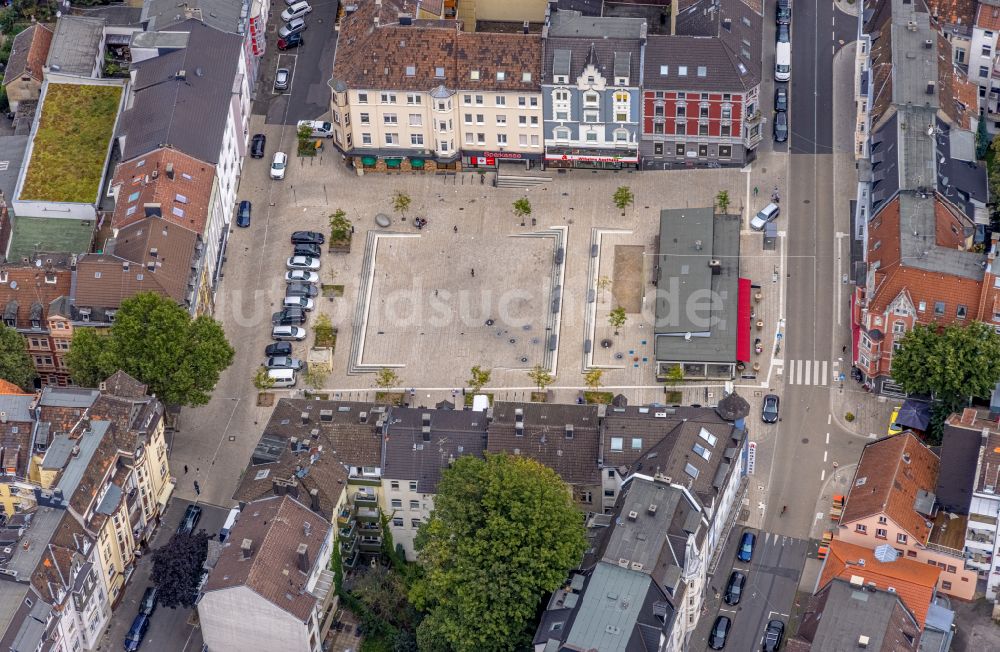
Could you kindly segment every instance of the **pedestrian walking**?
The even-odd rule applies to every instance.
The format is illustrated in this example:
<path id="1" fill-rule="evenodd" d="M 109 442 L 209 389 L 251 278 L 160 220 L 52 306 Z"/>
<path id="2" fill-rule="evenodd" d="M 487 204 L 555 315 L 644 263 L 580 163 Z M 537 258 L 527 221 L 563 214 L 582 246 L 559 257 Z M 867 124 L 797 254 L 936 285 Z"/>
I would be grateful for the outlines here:
<path id="1" fill-rule="evenodd" d="M 458 232 L 458 226 L 456 225 L 454 226 L 453 227 L 453 232 L 456 233 Z"/>
<path id="2" fill-rule="evenodd" d="M 199 483 L 196 479 L 193 484 L 195 489 L 196 495 L 200 495 L 201 492 Z"/>
<path id="3" fill-rule="evenodd" d="M 471 270 L 471 276 L 474 277 L 475 277 L 475 271 L 473 267 Z"/>
<path id="4" fill-rule="evenodd" d="M 183 466 L 184 472 L 184 474 L 187 474 L 189 469 L 188 470 L 188 466 L 186 464 Z"/>
<path id="5" fill-rule="evenodd" d="M 844 345 L 842 348 L 842 353 L 846 353 L 847 349 L 847 345 Z"/>
<path id="6" fill-rule="evenodd" d="M 759 190 L 760 189 L 756 186 L 754 186 L 753 191 L 754 197 L 757 197 Z"/>

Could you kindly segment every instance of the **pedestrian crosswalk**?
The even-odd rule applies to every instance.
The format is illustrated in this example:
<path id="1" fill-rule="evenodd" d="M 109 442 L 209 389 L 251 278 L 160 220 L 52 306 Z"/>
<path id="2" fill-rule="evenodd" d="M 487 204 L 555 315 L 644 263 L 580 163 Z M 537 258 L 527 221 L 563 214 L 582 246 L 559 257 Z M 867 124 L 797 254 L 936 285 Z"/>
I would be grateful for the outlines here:
<path id="1" fill-rule="evenodd" d="M 792 359 L 786 361 L 785 378 L 787 384 L 798 385 L 808 385 L 825 386 L 830 384 L 828 364 L 828 360 L 798 360 Z"/>

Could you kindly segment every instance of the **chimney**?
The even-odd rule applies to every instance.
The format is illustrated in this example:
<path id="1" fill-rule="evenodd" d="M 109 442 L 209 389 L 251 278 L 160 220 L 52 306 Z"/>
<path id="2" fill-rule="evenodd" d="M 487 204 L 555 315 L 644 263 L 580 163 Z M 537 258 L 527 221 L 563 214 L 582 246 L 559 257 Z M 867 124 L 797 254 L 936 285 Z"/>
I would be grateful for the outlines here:
<path id="1" fill-rule="evenodd" d="M 363 411 L 359 413 L 359 423 L 363 424 L 367 422 L 368 418 L 368 413 L 365 411 Z"/>
<path id="2" fill-rule="evenodd" d="M 310 416 L 308 412 L 302 412 L 300 416 L 301 418 L 301 423 L 304 424 L 308 424 L 309 422 Z"/>
<path id="3" fill-rule="evenodd" d="M 8 419 L 8 414 L 4 411 L 0 411 L 0 423 L 7 423 Z"/>
<path id="4" fill-rule="evenodd" d="M 284 494 L 285 486 L 283 482 L 281 482 L 276 478 L 272 478 L 272 491 L 274 495 L 279 496 Z"/>
<path id="5" fill-rule="evenodd" d="M 703 249 L 703 244 L 702 240 L 699 239 L 694 242 L 694 249 L 699 251 Z"/>
<path id="6" fill-rule="evenodd" d="M 168 179 L 173 180 L 174 178 L 174 166 L 172 162 L 168 162 L 165 167 L 165 172 Z"/>
<path id="7" fill-rule="evenodd" d="M 182 81 L 186 79 L 186 71 L 182 69 L 177 72 L 175 76 L 176 81 L 177 80 L 181 80 Z"/>
<path id="8" fill-rule="evenodd" d="M 574 435 L 574 428 L 573 424 L 565 424 L 565 439 L 573 439 Z"/>
<path id="9" fill-rule="evenodd" d="M 519 408 L 515 408 L 515 435 L 519 437 L 523 436 L 524 432 L 524 420 L 523 409 Z"/>
<path id="10" fill-rule="evenodd" d="M 317 488 L 312 488 L 309 493 L 310 505 L 310 509 L 315 512 L 319 512 L 320 508 L 320 503 Z"/>
<path id="11" fill-rule="evenodd" d="M 423 425 L 421 429 L 422 437 L 422 442 L 430 442 L 431 438 L 431 433 L 429 425 Z"/>
<path id="12" fill-rule="evenodd" d="M 246 538 L 241 541 L 241 547 L 242 559 L 246 560 L 251 558 L 253 554 L 253 540 Z"/>
<path id="13" fill-rule="evenodd" d="M 711 269 L 712 275 L 721 275 L 721 264 L 720 260 L 716 259 L 711 259 L 709 262 L 709 266 Z"/>
<path id="14" fill-rule="evenodd" d="M 902 459 L 905 464 L 909 464 L 911 460 L 910 454 L 909 453 L 905 453 L 902 455 Z"/>
<path id="15" fill-rule="evenodd" d="M 320 420 L 324 422 L 333 422 L 333 411 L 328 409 L 320 410 Z"/>
<path id="16" fill-rule="evenodd" d="M 303 524 L 303 532 L 306 537 L 310 536 L 311 532 L 311 523 L 308 521 L 304 521 Z"/>
<path id="17" fill-rule="evenodd" d="M 869 644 L 869 637 L 864 635 L 859 635 L 858 642 L 858 648 L 867 648 Z"/>
<path id="18" fill-rule="evenodd" d="M 297 558 L 299 570 L 304 573 L 308 573 L 310 569 L 309 561 L 308 548 L 307 544 L 301 542 L 297 549 Z"/>

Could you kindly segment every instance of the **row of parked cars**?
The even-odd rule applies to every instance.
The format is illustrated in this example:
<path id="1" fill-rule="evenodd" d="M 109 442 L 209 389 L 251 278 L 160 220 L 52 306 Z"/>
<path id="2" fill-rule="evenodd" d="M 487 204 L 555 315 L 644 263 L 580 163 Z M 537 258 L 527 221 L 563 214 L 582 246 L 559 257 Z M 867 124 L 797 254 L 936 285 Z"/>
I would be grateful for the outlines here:
<path id="1" fill-rule="evenodd" d="M 314 308 L 318 292 L 317 285 L 319 281 L 320 257 L 325 238 L 321 233 L 310 231 L 297 231 L 291 235 L 292 255 L 286 261 L 286 272 L 284 276 L 286 291 L 281 310 L 272 315 L 272 339 L 276 341 L 265 348 L 265 366 L 275 387 L 293 387 L 297 384 L 297 373 L 305 370 L 306 363 L 292 356 L 292 341 L 303 341 L 308 334 L 304 326 L 308 315 Z"/>
<path id="2" fill-rule="evenodd" d="M 791 44 L 790 39 L 791 17 L 791 0 L 776 0 L 776 53 L 774 77 L 777 82 L 786 82 L 790 81 L 791 63 Z M 788 95 L 787 86 L 777 85 L 775 91 L 775 114 L 773 122 L 773 134 L 776 142 L 785 142 L 788 137 Z"/>
<path id="3" fill-rule="evenodd" d="M 709 633 L 708 645 L 712 650 L 720 650 L 725 647 L 732 624 L 732 619 L 725 615 L 718 615 Z M 783 640 L 785 623 L 778 619 L 772 619 L 768 623 L 761 641 L 761 649 L 765 652 L 774 652 L 778 650 Z M 723 599 L 727 605 L 735 606 L 740 603 L 747 577 L 745 572 L 738 570 L 733 570 L 727 583 Z M 736 556 L 738 561 L 747 564 L 751 562 L 755 546 L 756 536 L 753 532 L 744 532 L 739 545 Z"/>

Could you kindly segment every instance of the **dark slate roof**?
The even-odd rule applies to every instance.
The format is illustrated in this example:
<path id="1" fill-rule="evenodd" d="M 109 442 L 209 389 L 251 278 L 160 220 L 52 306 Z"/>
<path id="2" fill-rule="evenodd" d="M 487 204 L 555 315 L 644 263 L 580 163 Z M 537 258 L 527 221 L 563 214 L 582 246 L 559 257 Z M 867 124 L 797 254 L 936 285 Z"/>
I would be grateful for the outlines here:
<path id="1" fill-rule="evenodd" d="M 939 118 L 937 121 L 938 133 L 936 137 L 937 181 L 938 191 L 950 201 L 960 207 L 967 216 L 974 217 L 975 211 L 974 204 L 985 205 L 989 199 L 987 188 L 988 184 L 986 166 L 975 159 L 975 137 L 971 132 L 951 127 Z"/>
<path id="2" fill-rule="evenodd" d="M 383 477 L 392 480 L 417 481 L 419 493 L 436 493 L 442 470 L 448 467 L 457 458 L 464 455 L 482 456 L 486 447 L 487 425 L 486 413 L 467 410 L 427 410 L 415 408 L 393 408 L 390 414 L 385 439 L 382 472 Z"/>
<path id="3" fill-rule="evenodd" d="M 696 0 L 688 2 L 681 0 L 676 17 L 676 36 L 662 38 L 672 38 L 679 42 L 678 37 L 694 37 L 722 43 L 733 73 L 738 77 L 743 88 L 752 88 L 760 82 L 762 71 L 762 42 L 760 38 L 763 18 L 755 7 L 742 0 Z M 654 55 L 657 73 L 660 63 L 675 65 L 689 59 L 685 51 L 672 48 L 668 54 L 681 60 Z M 683 42 L 711 57 L 708 66 L 718 69 L 722 61 L 718 52 L 697 44 L 690 38 L 686 38 Z M 643 83 L 648 84 L 649 59 L 647 54 L 647 78 Z M 713 74 L 708 74 L 708 79 L 713 78 Z M 717 88 L 705 90 L 722 90 Z"/>
<path id="4" fill-rule="evenodd" d="M 650 37 L 645 51 L 643 88 L 652 89 L 689 91 L 742 91 L 759 83 L 759 77 L 744 66 L 742 71 L 735 65 L 727 48 L 720 39 L 714 38 L 663 35 Z"/>
<path id="5" fill-rule="evenodd" d="M 894 197 L 900 188 L 898 157 L 899 153 L 897 148 L 898 138 L 897 125 L 898 113 L 893 113 L 890 119 L 876 131 L 872 134 L 870 150 L 871 154 L 871 175 L 872 183 L 871 198 L 873 215 L 886 202 Z"/>
<path id="6" fill-rule="evenodd" d="M 241 14 L 244 5 L 242 1 L 232 0 L 186 0 L 182 3 L 175 0 L 146 0 L 143 4 L 140 13 L 140 20 L 147 25 L 147 31 L 159 31 L 170 28 L 189 19 L 196 19 L 215 29 L 234 34 L 238 32 L 242 23 Z"/>
<path id="7" fill-rule="evenodd" d="M 630 59 L 629 86 L 639 86 L 640 77 L 641 47 L 638 39 L 624 39 L 591 37 L 552 37 L 545 40 L 543 68 L 543 83 L 549 84 L 553 83 L 553 60 L 559 52 L 570 52 L 569 76 L 571 85 L 579 77 L 591 60 L 596 61 L 596 66 L 608 81 L 609 88 L 613 86 L 615 57 L 616 53 L 629 55 Z"/>
<path id="8" fill-rule="evenodd" d="M 132 87 L 131 107 L 121 117 L 118 136 L 123 138 L 122 159 L 127 161 L 168 145 L 193 157 L 214 164 L 218 163 L 226 123 L 231 103 L 233 84 L 242 50 L 242 39 L 239 35 L 220 32 L 194 20 L 188 20 L 174 27 L 179 31 L 189 31 L 190 37 L 186 48 L 134 64 L 135 81 Z M 180 71 L 185 71 L 185 79 L 177 78 Z"/>
<path id="9" fill-rule="evenodd" d="M 980 428 L 965 427 L 958 420 L 950 419 L 944 426 L 940 455 L 941 459 L 935 493 L 941 506 L 945 511 L 958 514 L 968 514 L 976 479 L 976 472 L 983 440 Z"/>

